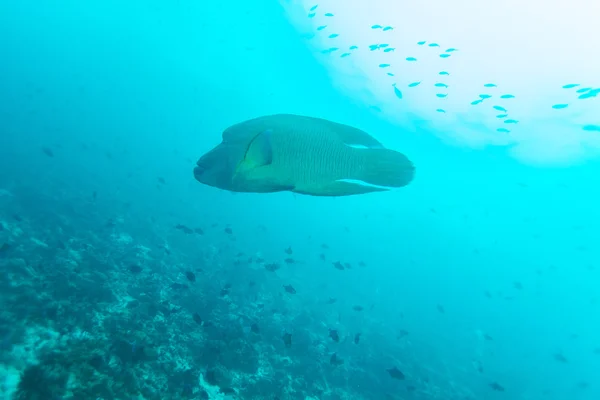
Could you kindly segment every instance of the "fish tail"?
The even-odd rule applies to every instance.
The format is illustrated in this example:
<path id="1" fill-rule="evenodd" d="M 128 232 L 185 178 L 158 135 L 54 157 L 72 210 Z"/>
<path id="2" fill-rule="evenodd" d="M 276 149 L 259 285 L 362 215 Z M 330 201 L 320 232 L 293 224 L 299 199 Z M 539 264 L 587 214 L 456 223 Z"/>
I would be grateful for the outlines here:
<path id="1" fill-rule="evenodd" d="M 387 187 L 400 187 L 408 185 L 414 179 L 415 169 L 414 165 L 404 154 L 390 149 L 382 148 L 372 148 L 366 150 L 366 162 L 362 171 L 360 179 L 365 182 L 372 185 Z"/>

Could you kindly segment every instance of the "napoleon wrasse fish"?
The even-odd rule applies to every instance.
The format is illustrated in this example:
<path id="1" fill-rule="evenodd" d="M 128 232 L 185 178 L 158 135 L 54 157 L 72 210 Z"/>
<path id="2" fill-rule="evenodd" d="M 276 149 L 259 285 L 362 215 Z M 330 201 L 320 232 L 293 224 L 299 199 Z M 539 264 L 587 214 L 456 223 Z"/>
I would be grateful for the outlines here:
<path id="1" fill-rule="evenodd" d="M 415 168 L 412 162 L 403 154 L 387 148 L 364 131 L 353 127 L 318 118 L 288 114 L 277 114 L 253 119 L 233 125 L 223 132 L 222 142 L 199 159 L 194 170 L 195 179 L 204 184 L 229 191 L 263 193 L 286 191 L 315 196 L 343 196 L 388 190 L 408 185 L 414 178 Z"/>

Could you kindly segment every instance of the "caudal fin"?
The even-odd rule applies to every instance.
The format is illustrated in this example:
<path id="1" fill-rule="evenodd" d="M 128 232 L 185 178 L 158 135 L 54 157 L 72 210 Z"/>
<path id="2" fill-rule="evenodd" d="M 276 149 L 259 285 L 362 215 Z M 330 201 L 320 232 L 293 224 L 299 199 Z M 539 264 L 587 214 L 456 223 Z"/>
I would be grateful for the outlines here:
<path id="1" fill-rule="evenodd" d="M 365 168 L 360 180 L 372 185 L 386 187 L 400 187 L 408 185 L 414 179 L 415 171 L 414 164 L 403 154 L 393 150 L 384 148 L 378 149 L 370 148 L 372 149 L 365 149 L 367 155 Z"/>

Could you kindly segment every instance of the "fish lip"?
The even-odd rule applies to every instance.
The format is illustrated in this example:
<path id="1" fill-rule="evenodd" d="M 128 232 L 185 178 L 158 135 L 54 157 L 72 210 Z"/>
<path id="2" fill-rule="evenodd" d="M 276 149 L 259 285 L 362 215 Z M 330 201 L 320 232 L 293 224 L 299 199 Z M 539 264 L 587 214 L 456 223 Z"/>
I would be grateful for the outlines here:
<path id="1" fill-rule="evenodd" d="M 193 172 L 195 178 L 197 179 L 202 176 L 206 169 L 206 168 L 201 167 L 198 163 L 198 165 L 194 167 Z"/>

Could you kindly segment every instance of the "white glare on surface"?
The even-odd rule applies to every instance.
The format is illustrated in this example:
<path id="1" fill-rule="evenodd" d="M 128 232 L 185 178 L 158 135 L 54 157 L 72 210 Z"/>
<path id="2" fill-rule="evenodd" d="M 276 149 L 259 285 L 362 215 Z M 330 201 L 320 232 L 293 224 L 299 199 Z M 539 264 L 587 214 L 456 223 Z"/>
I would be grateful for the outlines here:
<path id="1" fill-rule="evenodd" d="M 286 6 L 289 16 L 330 71 L 335 82 L 348 96 L 363 102 L 375 112 L 404 128 L 415 131 L 415 119 L 425 131 L 457 145 L 481 148 L 491 145 L 511 146 L 511 153 L 523 162 L 546 165 L 575 163 L 600 155 L 600 22 L 600 8 L 597 3 L 589 0 L 557 1 L 532 0 L 527 2 L 512 0 L 500 2 L 481 0 L 446 1 L 442 0 L 396 1 L 383 0 L 351 1 L 330 0 L 310 1 L 301 0 Z"/>

